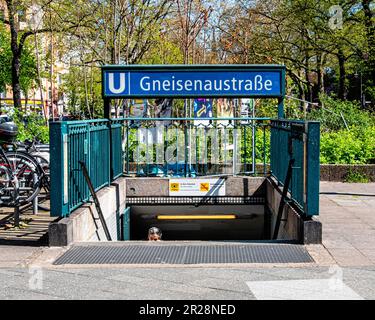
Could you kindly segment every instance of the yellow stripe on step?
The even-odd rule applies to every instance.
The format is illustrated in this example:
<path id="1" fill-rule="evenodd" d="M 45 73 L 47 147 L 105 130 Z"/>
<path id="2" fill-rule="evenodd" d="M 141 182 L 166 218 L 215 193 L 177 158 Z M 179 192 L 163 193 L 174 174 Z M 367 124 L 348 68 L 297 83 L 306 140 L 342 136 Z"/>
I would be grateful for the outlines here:
<path id="1" fill-rule="evenodd" d="M 158 215 L 157 218 L 159 220 L 226 220 L 237 219 L 236 215 Z"/>

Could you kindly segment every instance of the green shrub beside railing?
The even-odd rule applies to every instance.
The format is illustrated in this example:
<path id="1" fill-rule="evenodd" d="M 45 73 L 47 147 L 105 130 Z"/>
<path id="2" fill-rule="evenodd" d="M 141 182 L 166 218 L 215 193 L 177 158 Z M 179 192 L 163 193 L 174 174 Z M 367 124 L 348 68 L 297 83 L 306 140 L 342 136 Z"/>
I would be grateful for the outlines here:
<path id="1" fill-rule="evenodd" d="M 326 132 L 321 134 L 321 164 L 371 164 L 375 163 L 375 126 L 371 126 L 369 127 L 352 127 L 335 132 Z"/>

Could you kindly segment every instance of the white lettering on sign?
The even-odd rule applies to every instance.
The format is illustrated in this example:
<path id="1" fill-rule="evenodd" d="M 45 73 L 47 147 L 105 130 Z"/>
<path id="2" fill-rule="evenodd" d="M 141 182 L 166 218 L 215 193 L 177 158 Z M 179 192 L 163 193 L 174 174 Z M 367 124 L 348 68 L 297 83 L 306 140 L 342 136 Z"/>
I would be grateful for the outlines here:
<path id="1" fill-rule="evenodd" d="M 256 75 L 254 80 L 248 79 L 239 79 L 233 78 L 230 80 L 217 79 L 213 80 L 209 79 L 203 80 L 198 79 L 192 80 L 176 80 L 174 75 L 169 79 L 162 80 L 158 79 L 153 79 L 149 76 L 145 76 L 140 79 L 140 87 L 144 92 L 166 91 L 175 91 L 179 92 L 184 91 L 213 91 L 211 90 L 220 91 L 258 91 L 260 92 L 264 90 L 271 91 L 273 86 L 272 80 L 264 80 L 262 75 Z M 125 88 L 125 75 L 123 80 L 124 84 L 122 91 L 118 89 L 119 92 L 114 92 L 111 86 L 110 89 L 112 93 L 121 93 Z"/>
<path id="2" fill-rule="evenodd" d="M 126 80 L 125 73 L 121 73 L 119 74 L 120 78 L 120 83 L 118 88 L 115 88 L 115 84 L 114 73 L 109 73 L 108 76 L 108 87 L 112 94 L 120 94 L 124 92 L 126 87 Z"/>
<path id="3" fill-rule="evenodd" d="M 225 179 L 197 179 L 191 178 L 189 179 L 169 179 L 169 195 L 172 196 L 225 196 Z"/>

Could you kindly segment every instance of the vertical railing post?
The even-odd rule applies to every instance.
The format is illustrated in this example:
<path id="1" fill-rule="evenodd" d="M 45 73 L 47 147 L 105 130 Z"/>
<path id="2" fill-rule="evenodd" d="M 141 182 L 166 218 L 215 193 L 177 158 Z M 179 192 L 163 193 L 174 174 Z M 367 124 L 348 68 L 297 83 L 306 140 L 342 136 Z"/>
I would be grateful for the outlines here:
<path id="1" fill-rule="evenodd" d="M 69 213 L 69 197 L 68 193 L 69 187 L 69 176 L 68 139 L 67 122 L 51 122 L 50 125 L 50 168 L 51 190 L 51 216 L 56 217 L 66 217 Z"/>
<path id="2" fill-rule="evenodd" d="M 308 216 L 319 215 L 319 195 L 320 173 L 320 122 L 307 122 L 306 125 L 307 141 L 305 159 L 305 175 L 304 179 L 305 189 L 305 214 Z"/>
<path id="3" fill-rule="evenodd" d="M 111 182 L 118 177 L 123 174 L 123 165 L 122 160 L 123 162 L 122 141 L 122 125 L 119 123 L 115 123 L 112 121 L 110 121 L 108 126 L 109 128 L 109 132 L 111 144 L 110 169 L 110 176 Z"/>
<path id="4" fill-rule="evenodd" d="M 278 119 L 281 119 L 285 118 L 284 102 L 284 98 L 279 98 L 278 101 Z"/>
<path id="5" fill-rule="evenodd" d="M 124 130 L 126 130 L 126 172 L 129 176 L 130 172 L 130 157 L 129 155 L 130 151 L 129 147 L 130 147 L 129 139 L 130 137 L 129 130 L 130 130 L 129 126 L 129 122 L 127 119 Z"/>
<path id="6" fill-rule="evenodd" d="M 190 145 L 189 141 L 188 132 L 188 122 L 186 121 L 184 121 L 184 147 L 185 151 L 184 158 L 184 177 L 186 177 L 190 176 L 189 167 L 188 168 L 189 162 Z"/>
<path id="7" fill-rule="evenodd" d="M 85 150 L 84 161 L 86 165 L 87 169 L 90 174 L 91 171 L 91 151 L 92 153 L 91 147 L 92 149 L 91 140 L 91 128 L 90 123 L 87 123 L 86 127 L 85 144 Z M 84 195 L 82 201 L 87 197 L 89 196 L 90 192 L 88 185 L 85 183 L 85 179 L 83 174 L 82 172 L 80 173 L 81 177 L 81 185 L 83 185 L 85 190 Z M 80 169 L 79 167 L 76 169 Z"/>

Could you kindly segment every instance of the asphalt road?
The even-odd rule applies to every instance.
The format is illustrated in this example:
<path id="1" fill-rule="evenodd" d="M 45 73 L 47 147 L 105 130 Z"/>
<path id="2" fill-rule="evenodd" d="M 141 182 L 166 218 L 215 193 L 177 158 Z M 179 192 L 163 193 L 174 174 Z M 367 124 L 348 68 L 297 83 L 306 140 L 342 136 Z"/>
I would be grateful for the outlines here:
<path id="1" fill-rule="evenodd" d="M 51 264 L 62 252 L 63 248 L 24 247 L 20 246 L 0 246 L 0 300 L 13 299 L 150 299 L 158 300 L 224 299 L 304 299 L 375 299 L 375 211 L 374 184 L 344 184 L 321 183 L 321 214 L 320 218 L 323 223 L 323 245 L 309 248 L 309 252 L 313 257 L 316 263 L 301 265 L 218 265 L 188 267 L 184 266 L 118 266 L 99 265 L 85 266 L 63 266 L 55 267 Z"/>
<path id="2" fill-rule="evenodd" d="M 361 268 L 346 267 L 342 269 L 338 267 L 268 267 L 259 268 L 231 267 L 189 268 L 185 267 L 173 268 L 158 267 L 146 268 L 131 268 L 127 267 L 115 268 L 99 267 L 85 268 L 65 268 L 51 269 L 34 267 L 28 268 L 0 268 L 0 300 L 13 299 L 158 299 L 164 300 L 177 299 L 232 299 L 236 300 L 249 299 L 280 299 L 280 288 L 288 288 L 287 299 L 339 299 L 343 298 L 354 299 L 375 299 L 375 267 Z"/>

